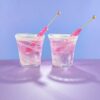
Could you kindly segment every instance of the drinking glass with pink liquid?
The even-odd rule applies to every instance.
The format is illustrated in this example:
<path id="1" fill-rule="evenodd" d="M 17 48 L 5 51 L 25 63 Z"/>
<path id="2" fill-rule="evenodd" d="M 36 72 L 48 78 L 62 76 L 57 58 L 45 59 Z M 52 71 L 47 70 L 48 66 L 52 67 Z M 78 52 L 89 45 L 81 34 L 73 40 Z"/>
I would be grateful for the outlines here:
<path id="1" fill-rule="evenodd" d="M 79 36 L 72 36 L 68 34 L 49 34 L 48 36 L 50 41 L 51 49 L 52 61 L 52 65 L 56 67 L 69 67 L 73 65 L 74 55 L 75 48 L 78 37 Z"/>
<path id="2" fill-rule="evenodd" d="M 36 35 L 38 34 L 31 34 L 27 33 L 29 34 L 25 34 L 19 33 L 21 34 L 16 34 L 15 36 L 17 43 L 19 54 L 20 62 L 22 66 L 30 66 L 28 67 L 34 66 L 35 67 L 40 66 L 41 62 L 42 47 L 43 45 L 44 38 L 45 36 L 40 37 L 38 36 Z"/>

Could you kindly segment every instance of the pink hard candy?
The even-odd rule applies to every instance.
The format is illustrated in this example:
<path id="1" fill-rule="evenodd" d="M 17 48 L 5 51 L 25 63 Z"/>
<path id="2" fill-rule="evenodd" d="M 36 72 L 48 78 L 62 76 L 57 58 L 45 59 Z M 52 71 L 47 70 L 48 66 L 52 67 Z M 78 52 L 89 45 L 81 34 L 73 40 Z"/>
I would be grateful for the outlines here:
<path id="1" fill-rule="evenodd" d="M 72 36 L 76 36 L 79 35 L 82 30 L 80 27 L 79 29 L 75 30 L 72 34 Z"/>

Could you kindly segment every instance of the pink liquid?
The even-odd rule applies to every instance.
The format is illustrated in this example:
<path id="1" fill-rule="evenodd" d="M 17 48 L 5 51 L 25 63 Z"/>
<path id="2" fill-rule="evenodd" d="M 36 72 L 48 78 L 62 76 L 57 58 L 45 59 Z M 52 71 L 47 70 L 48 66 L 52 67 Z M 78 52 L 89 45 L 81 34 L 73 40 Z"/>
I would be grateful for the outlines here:
<path id="1" fill-rule="evenodd" d="M 17 41 L 19 53 L 20 61 L 22 65 L 30 65 L 37 66 L 41 64 L 41 59 L 42 45 L 42 41 Z M 35 46 L 34 44 L 35 42 Z"/>
<path id="2" fill-rule="evenodd" d="M 75 37 L 71 38 L 67 37 L 69 38 L 65 39 L 59 38 L 61 39 L 56 39 L 54 38 L 50 39 L 51 45 L 52 58 L 52 62 L 53 66 L 62 67 L 67 67 L 72 66 L 74 57 L 74 52 L 76 44 L 76 38 Z"/>

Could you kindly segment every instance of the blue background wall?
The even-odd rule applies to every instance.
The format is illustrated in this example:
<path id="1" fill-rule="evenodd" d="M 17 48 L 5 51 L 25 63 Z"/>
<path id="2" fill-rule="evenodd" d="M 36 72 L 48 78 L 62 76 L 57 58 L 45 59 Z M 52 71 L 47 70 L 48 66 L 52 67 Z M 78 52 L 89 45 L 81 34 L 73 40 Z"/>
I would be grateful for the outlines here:
<path id="1" fill-rule="evenodd" d="M 100 30 L 99 26 L 100 22 L 100 10 L 99 12 L 100 6 L 100 0 L 0 0 L 0 59 L 18 59 L 18 53 L 16 45 L 16 42 L 14 37 L 16 33 L 21 32 L 27 32 L 38 33 L 41 29 L 41 28 L 47 24 L 58 9 L 61 10 L 62 14 L 52 25 L 49 29 L 48 33 L 50 32 L 69 33 L 70 33 L 81 25 L 88 20 L 91 16 L 95 14 L 97 17 L 97 19 L 87 26 L 81 33 L 79 40 L 78 39 L 75 55 L 76 58 L 92 58 L 90 59 L 96 58 L 94 59 L 100 58 Z M 50 57 L 50 47 L 48 46 L 49 42 L 47 38 L 46 36 L 46 38 L 43 50 L 43 58 L 45 59 L 49 59 Z"/>

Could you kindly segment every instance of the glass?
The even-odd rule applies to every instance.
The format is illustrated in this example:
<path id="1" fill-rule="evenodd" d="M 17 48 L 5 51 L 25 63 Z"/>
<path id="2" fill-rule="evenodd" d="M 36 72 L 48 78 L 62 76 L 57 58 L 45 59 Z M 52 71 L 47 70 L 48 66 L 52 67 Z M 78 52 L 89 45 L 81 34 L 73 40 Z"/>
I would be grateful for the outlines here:
<path id="1" fill-rule="evenodd" d="M 39 37 L 35 34 L 25 34 L 19 33 L 21 34 L 16 34 L 15 36 L 17 43 L 19 54 L 20 62 L 22 66 L 31 66 L 29 65 L 33 66 L 37 66 L 35 67 L 40 66 L 41 62 L 42 46 L 43 48 L 44 35 L 43 37 Z"/>
<path id="2" fill-rule="evenodd" d="M 50 41 L 51 49 L 52 63 L 53 66 L 58 67 L 69 67 L 73 65 L 74 55 L 75 48 L 78 37 L 76 36 L 71 36 L 68 34 L 49 34 L 48 36 Z"/>

